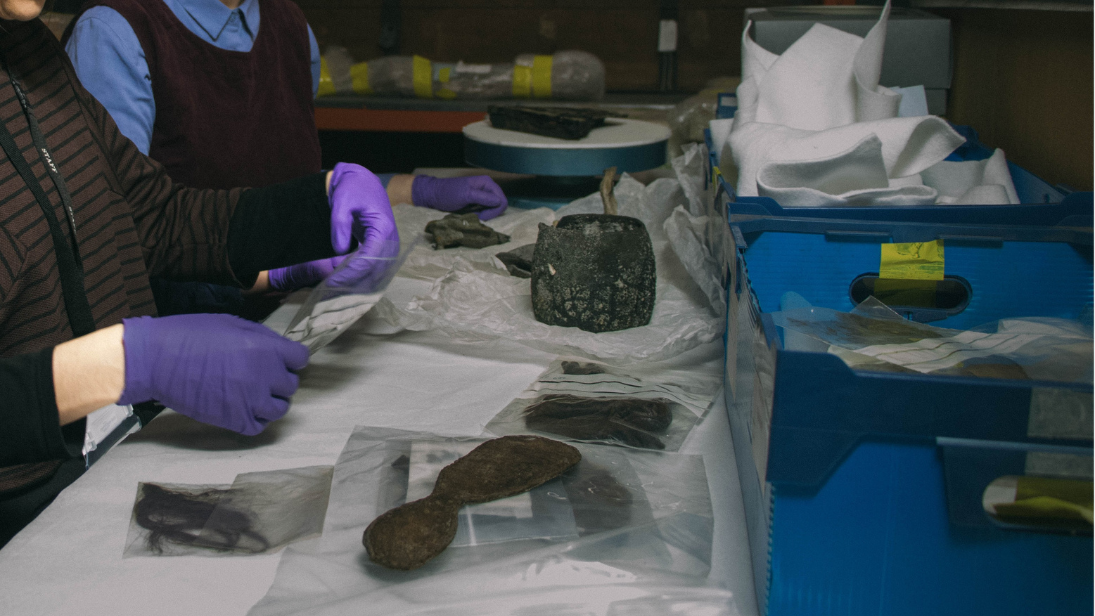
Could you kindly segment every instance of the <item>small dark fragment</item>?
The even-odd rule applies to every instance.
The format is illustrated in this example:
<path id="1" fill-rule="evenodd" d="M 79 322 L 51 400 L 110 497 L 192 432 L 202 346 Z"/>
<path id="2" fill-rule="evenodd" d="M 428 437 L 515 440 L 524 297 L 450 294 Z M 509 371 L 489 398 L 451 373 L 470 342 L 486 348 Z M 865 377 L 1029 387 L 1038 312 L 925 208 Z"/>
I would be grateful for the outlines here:
<path id="1" fill-rule="evenodd" d="M 520 435 L 503 437 L 485 442 L 443 469 L 439 474 L 433 491 L 428 497 L 402 505 L 379 516 L 365 530 L 362 541 L 372 561 L 388 568 L 404 570 L 416 569 L 438 555 L 451 543 L 457 529 L 459 509 L 465 504 L 490 501 L 526 492 L 562 474 L 581 460 L 581 452 L 569 445 L 539 436 Z"/>
<path id="2" fill-rule="evenodd" d="M 562 217 L 556 226 L 540 225 L 533 262 L 531 284 L 533 313 L 536 319 L 544 324 L 578 328 L 595 333 L 621 330 L 649 324 L 653 312 L 656 290 L 656 266 L 652 243 L 644 225 L 639 219 L 623 216 L 583 214 Z"/>
<path id="3" fill-rule="evenodd" d="M 660 399 L 655 400 L 620 398 L 588 398 L 563 394 L 552 394 L 543 397 L 525 410 L 525 421 L 528 428 L 535 430 L 582 440 L 609 440 L 636 447 L 663 450 L 665 445 L 655 434 L 665 434 L 673 419 L 667 401 Z"/>
<path id="4" fill-rule="evenodd" d="M 505 265 L 508 271 L 512 276 L 524 278 L 530 278 L 535 247 L 535 243 L 522 246 L 510 251 L 497 253 L 495 256 Z"/>
<path id="5" fill-rule="evenodd" d="M 589 363 L 573 361 L 562 361 L 561 366 L 565 375 L 583 375 L 604 374 L 606 371 L 603 365 L 593 363 Z"/>
<path id="6" fill-rule="evenodd" d="M 563 482 L 572 505 L 575 520 L 580 536 L 620 528 L 630 523 L 633 497 L 627 487 L 619 483 L 606 468 L 584 462 L 564 475 Z"/>
<path id="7" fill-rule="evenodd" d="M 503 106 L 488 106 L 491 127 L 571 140 L 577 140 L 585 137 L 595 128 L 604 126 L 608 117 L 626 117 L 625 115 L 603 109 L 568 107 Z"/>
<path id="8" fill-rule="evenodd" d="M 510 240 L 510 236 L 498 232 L 481 222 L 476 214 L 472 213 L 465 214 L 449 214 L 439 220 L 432 221 L 426 225 L 425 231 L 433 236 L 435 248 L 440 249 L 458 246 L 465 246 L 473 248 L 480 248 L 505 243 Z"/>

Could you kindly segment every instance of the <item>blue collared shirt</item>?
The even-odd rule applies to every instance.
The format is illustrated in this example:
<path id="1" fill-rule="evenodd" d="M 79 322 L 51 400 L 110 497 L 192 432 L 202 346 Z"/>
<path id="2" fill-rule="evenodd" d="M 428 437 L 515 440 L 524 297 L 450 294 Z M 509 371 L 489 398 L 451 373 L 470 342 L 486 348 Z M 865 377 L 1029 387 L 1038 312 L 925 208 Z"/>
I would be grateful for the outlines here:
<path id="1" fill-rule="evenodd" d="M 150 73 L 143 50 L 131 26 L 116 10 L 100 6 L 85 11 L 76 23 L 66 48 L 82 84 L 109 112 L 123 134 L 136 144 L 142 153 L 148 154 L 155 115 L 155 108 Z M 244 52 L 250 51 L 260 26 L 259 0 L 244 0 L 237 9 L 229 9 L 219 0 L 162 0 L 185 26 L 197 36 L 221 49 Z M 320 55 L 314 34 L 309 26 L 313 96 L 319 87 Z"/>

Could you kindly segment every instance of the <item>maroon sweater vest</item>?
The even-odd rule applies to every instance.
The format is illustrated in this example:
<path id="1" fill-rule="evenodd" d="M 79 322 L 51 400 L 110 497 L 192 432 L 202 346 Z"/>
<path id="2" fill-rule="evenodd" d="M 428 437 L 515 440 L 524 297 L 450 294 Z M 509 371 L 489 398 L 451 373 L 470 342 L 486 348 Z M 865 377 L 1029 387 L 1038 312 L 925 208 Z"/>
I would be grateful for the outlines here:
<path id="1" fill-rule="evenodd" d="M 265 186 L 321 171 L 321 155 L 314 115 L 310 51 L 306 21 L 298 6 L 290 0 L 260 0 L 261 22 L 251 52 L 224 51 L 196 36 L 183 25 L 162 0 L 100 0 L 86 4 L 82 10 L 101 5 L 115 9 L 129 22 L 143 48 L 150 72 L 156 109 L 149 156 L 163 164 L 174 181 L 198 188 L 228 188 L 240 186 Z"/>

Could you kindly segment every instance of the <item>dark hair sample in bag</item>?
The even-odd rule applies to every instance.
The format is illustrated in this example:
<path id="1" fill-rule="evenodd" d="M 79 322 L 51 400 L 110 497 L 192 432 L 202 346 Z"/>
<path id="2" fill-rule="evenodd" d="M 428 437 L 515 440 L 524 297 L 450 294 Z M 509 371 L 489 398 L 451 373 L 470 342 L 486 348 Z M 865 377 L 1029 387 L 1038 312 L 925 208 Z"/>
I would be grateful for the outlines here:
<path id="1" fill-rule="evenodd" d="M 214 489 L 193 493 L 175 491 L 155 484 L 144 483 L 139 486 L 139 494 L 134 510 L 135 521 L 142 527 L 150 531 L 148 541 L 151 551 L 162 553 L 164 541 L 181 545 L 207 548 L 212 550 L 251 553 L 258 553 L 266 550 L 268 546 L 266 539 L 252 529 L 253 521 L 249 514 L 221 504 L 221 500 L 231 491 Z"/>
<path id="2" fill-rule="evenodd" d="M 655 435 L 664 434 L 673 420 L 667 401 L 662 399 L 618 398 L 592 398 L 561 394 L 551 394 L 542 397 L 524 411 L 526 426 L 531 429 L 581 440 L 614 441 L 631 446 L 649 449 L 664 449 L 664 443 Z"/>
<path id="3" fill-rule="evenodd" d="M 523 493 L 557 477 L 580 461 L 581 455 L 575 447 L 542 437 L 519 435 L 489 440 L 442 469 L 429 496 L 397 507 L 377 517 L 365 530 L 362 541 L 372 562 L 392 569 L 409 570 L 419 567 L 438 555 L 452 542 L 457 529 L 459 509 L 465 504 L 485 502 Z"/>

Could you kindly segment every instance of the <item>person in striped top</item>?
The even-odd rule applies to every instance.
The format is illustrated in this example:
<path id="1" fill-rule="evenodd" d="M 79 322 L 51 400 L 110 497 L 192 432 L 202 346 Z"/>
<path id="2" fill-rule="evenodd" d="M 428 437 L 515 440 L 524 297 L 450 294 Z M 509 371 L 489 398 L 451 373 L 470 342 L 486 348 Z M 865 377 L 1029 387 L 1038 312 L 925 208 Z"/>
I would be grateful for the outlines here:
<path id="1" fill-rule="evenodd" d="M 46 0 L 0 0 L 0 173 L 0 545 L 5 542 L 82 473 L 86 416 L 103 406 L 157 401 L 198 421 L 253 435 L 286 413 L 298 383 L 295 373 L 307 363 L 307 349 L 258 325 L 227 315 L 194 314 L 158 318 L 149 283 L 150 275 L 252 288 L 261 271 L 317 260 L 398 241 L 390 203 L 377 177 L 360 166 L 339 164 L 332 170 L 260 188 L 193 189 L 172 180 L 161 165 L 144 155 L 121 133 L 105 109 L 81 86 L 59 42 L 37 18 Z"/>

